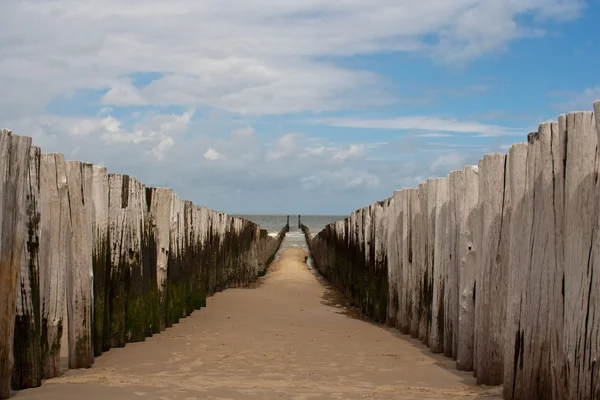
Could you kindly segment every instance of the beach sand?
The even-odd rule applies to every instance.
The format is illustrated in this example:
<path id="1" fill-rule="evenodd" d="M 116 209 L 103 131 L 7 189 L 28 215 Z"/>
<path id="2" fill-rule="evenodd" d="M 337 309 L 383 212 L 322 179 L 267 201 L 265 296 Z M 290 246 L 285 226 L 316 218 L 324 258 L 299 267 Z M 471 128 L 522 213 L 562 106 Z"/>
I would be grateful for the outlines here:
<path id="1" fill-rule="evenodd" d="M 418 342 L 387 328 L 355 318 L 352 312 L 340 305 L 342 301 L 336 293 L 326 288 L 304 263 L 307 253 L 299 248 L 285 248 L 265 278 L 248 288 L 231 289 L 209 298 L 207 308 L 197 311 L 171 328 L 141 343 L 128 344 L 125 348 L 113 349 L 96 359 L 94 367 L 86 370 L 69 370 L 64 376 L 45 382 L 41 388 L 25 390 L 16 394 L 16 399 L 74 400 L 121 399 L 151 400 L 158 399 L 234 399 L 420 399 L 500 399 L 500 388 L 476 388 L 472 374 L 457 371 L 452 360 L 433 354 Z"/>

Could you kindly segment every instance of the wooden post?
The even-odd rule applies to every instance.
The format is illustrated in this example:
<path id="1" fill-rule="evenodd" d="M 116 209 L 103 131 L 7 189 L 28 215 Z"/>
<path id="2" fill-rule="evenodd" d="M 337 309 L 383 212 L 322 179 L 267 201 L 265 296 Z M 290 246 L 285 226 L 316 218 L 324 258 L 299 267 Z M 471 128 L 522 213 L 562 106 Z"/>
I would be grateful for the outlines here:
<path id="1" fill-rule="evenodd" d="M 396 207 L 396 193 L 389 201 L 386 216 L 387 241 L 385 248 L 387 259 L 388 284 L 387 307 L 387 324 L 392 327 L 396 327 L 396 317 L 398 313 L 398 281 L 399 253 L 397 237 L 398 229 L 398 211 L 401 207 Z M 348 236 L 345 234 L 344 239 Z"/>
<path id="2" fill-rule="evenodd" d="M 417 193 L 418 189 L 412 188 L 403 190 L 404 205 L 403 208 L 404 212 L 402 230 L 402 240 L 403 244 L 402 251 L 402 284 L 403 290 L 401 294 L 402 304 L 401 310 L 402 314 L 400 325 L 400 331 L 406 334 L 410 334 L 411 330 L 412 315 L 413 307 L 413 283 L 412 278 L 413 274 L 414 254 L 414 211 L 413 202 L 417 201 Z"/>
<path id="3" fill-rule="evenodd" d="M 94 303 L 93 313 L 94 317 L 92 333 L 93 333 L 93 355 L 98 356 L 110 348 L 110 325 L 108 317 L 108 284 L 110 276 L 110 262 L 108 229 L 109 193 L 108 176 L 106 168 L 93 165 L 92 200 L 93 211 L 92 232 L 93 289 Z"/>
<path id="4" fill-rule="evenodd" d="M 529 183 L 527 177 L 530 171 L 535 179 L 534 171 L 528 170 L 528 153 L 533 161 L 535 158 L 534 151 L 528 152 L 528 144 L 521 143 L 510 146 L 507 163 L 507 174 L 511 182 L 509 194 L 510 201 L 513 206 L 509 230 L 510 234 L 509 245 L 509 261 L 507 275 L 508 284 L 507 295 L 507 312 L 505 329 L 504 364 L 504 395 L 505 399 L 521 398 L 521 375 L 518 370 L 522 355 L 523 342 L 521 326 L 523 300 L 527 294 L 524 289 L 529 268 L 529 253 L 532 219 L 533 191 L 528 191 Z"/>
<path id="5" fill-rule="evenodd" d="M 503 340 L 506 293 L 505 264 L 503 260 L 507 253 L 505 250 L 506 236 L 502 234 L 504 230 L 505 204 L 505 170 L 506 154 L 492 153 L 484 156 L 479 165 L 479 199 L 481 210 L 482 235 L 481 240 L 482 245 L 479 260 L 480 269 L 477 278 L 475 325 L 475 334 L 477 338 L 474 361 L 476 366 L 476 375 L 478 384 L 496 385 L 501 384 L 504 376 L 503 367 Z"/>
<path id="6" fill-rule="evenodd" d="M 62 154 L 42 154 L 40 166 L 40 221 L 41 229 L 40 252 L 40 276 L 42 323 L 41 327 L 42 361 L 42 379 L 49 379 L 60 375 L 60 350 L 63 327 L 67 322 L 63 318 L 65 308 L 66 278 L 66 267 L 70 264 L 71 254 L 71 216 L 69 204 L 69 193 L 66 172 L 66 163 Z"/>
<path id="7" fill-rule="evenodd" d="M 456 358 L 458 343 L 457 339 L 458 311 L 458 299 L 459 265 L 458 250 L 460 213 L 460 200 L 461 196 L 464 192 L 464 178 L 463 171 L 457 170 L 450 173 L 448 177 L 448 212 L 446 222 L 446 238 L 444 245 L 445 281 L 444 342 L 444 353 L 447 357 Z"/>
<path id="8" fill-rule="evenodd" d="M 25 199 L 28 185 L 29 159 L 31 143 L 31 138 L 14 136 L 10 131 L 2 130 L 0 134 L 0 267 L 0 399 L 9 398 L 11 377 L 14 362 L 13 353 L 13 347 L 17 290 L 19 275 L 25 243 L 26 225 Z"/>
<path id="9" fill-rule="evenodd" d="M 126 260 L 125 264 L 128 278 L 127 283 L 126 319 L 125 323 L 126 329 L 126 342 L 139 342 L 145 340 L 148 323 L 147 318 L 151 316 L 146 309 L 144 287 L 144 267 L 142 263 L 142 229 L 145 225 L 144 216 L 145 218 L 146 190 L 145 185 L 137 179 L 130 178 L 128 188 L 128 195 L 129 197 L 126 208 L 126 216 L 125 237 L 128 239 L 125 245 L 126 252 L 122 255 Z"/>
<path id="10" fill-rule="evenodd" d="M 170 189 L 164 188 L 152 188 L 150 212 L 155 228 L 156 260 L 157 296 L 159 311 L 159 324 L 158 331 L 163 331 L 166 327 L 167 304 L 166 299 L 167 276 L 170 236 L 170 224 L 172 205 L 174 194 Z"/>
<path id="11" fill-rule="evenodd" d="M 457 360 L 457 366 L 459 370 L 471 371 L 473 367 L 474 330 L 476 273 L 479 267 L 477 257 L 479 249 L 477 247 L 477 235 L 479 230 L 478 203 L 479 182 L 477 166 L 467 166 L 463 169 L 464 189 L 459 195 L 458 209 L 460 218 L 456 221 L 459 234 L 457 256 L 458 260 L 459 278 L 458 301 L 459 299 L 457 336 L 458 344 L 456 356 Z"/>
<path id="12" fill-rule="evenodd" d="M 564 323 L 565 367 L 569 398 L 594 398 L 597 392 L 598 367 L 596 363 L 598 358 L 598 321 L 593 319 L 597 312 L 597 295 L 594 290 L 599 286 L 594 286 L 600 274 L 595 257 L 598 240 L 596 235 L 598 221 L 597 166 L 597 146 L 598 140 L 593 112 L 576 112 L 567 114 L 566 128 L 567 134 L 567 146 L 565 178 L 564 253 Z"/>
<path id="13" fill-rule="evenodd" d="M 435 256 L 435 233 L 436 215 L 435 211 L 437 191 L 438 178 L 427 179 L 426 186 L 427 188 L 425 200 L 425 210 L 423 214 L 425 230 L 424 240 L 425 250 L 421 295 L 421 311 L 420 334 L 421 340 L 425 345 L 429 347 L 429 342 L 432 320 L 433 280 L 433 267 Z"/>
<path id="14" fill-rule="evenodd" d="M 552 387 L 553 399 L 568 399 L 567 375 L 565 358 L 564 333 L 564 279 L 565 267 L 564 263 L 565 223 L 565 174 L 567 142 L 566 114 L 558 117 L 557 129 L 553 129 L 552 134 L 553 178 L 554 191 L 553 195 L 554 211 L 556 260 L 553 271 L 549 271 L 551 278 L 551 310 L 548 323 L 549 327 L 549 339 L 551 344 L 550 355 L 552 370 Z M 595 111 L 596 119 L 599 113 Z"/>
<path id="15" fill-rule="evenodd" d="M 433 277 L 432 300 L 432 326 L 429 343 L 431 351 L 435 353 L 440 353 L 444 351 L 445 295 L 445 269 L 446 265 L 445 260 L 445 241 L 447 240 L 446 229 L 448 209 L 448 178 L 440 178 L 437 183 L 437 188 L 435 209 L 434 242 Z"/>
<path id="16" fill-rule="evenodd" d="M 66 167 L 69 192 L 69 201 L 72 227 L 71 248 L 71 260 L 67 270 L 67 293 L 69 356 L 69 368 L 73 369 L 82 368 L 88 368 L 93 364 L 92 335 L 92 310 L 93 306 L 92 257 L 91 239 L 92 233 L 92 214 L 93 210 L 92 197 L 92 165 L 74 161 L 68 161 Z"/>
<path id="17" fill-rule="evenodd" d="M 590 299 L 588 304 L 589 316 L 586 321 L 587 323 L 587 333 L 585 341 L 590 344 L 590 350 L 587 357 L 584 360 L 585 369 L 584 374 L 584 384 L 583 388 L 586 388 L 585 384 L 587 384 L 593 397 L 600 398 L 600 369 L 597 362 L 600 358 L 600 327 L 598 323 L 600 320 L 600 296 L 597 289 L 600 288 L 600 261 L 600 242 L 598 236 L 600 233 L 600 221 L 597 221 L 596 229 L 595 244 L 593 251 L 593 259 L 595 260 L 593 266 L 593 275 L 589 274 L 587 283 L 589 288 L 596 288 L 592 295 L 592 289 L 589 289 Z M 600 143 L 600 101 L 594 102 L 594 110 L 596 137 L 597 143 Z M 596 191 L 596 204 L 598 204 L 600 195 Z M 594 171 L 597 175 L 598 170 Z M 598 216 L 600 219 L 600 211 Z"/>
<path id="18" fill-rule="evenodd" d="M 128 175 L 114 174 L 109 174 L 109 222 L 108 220 L 110 251 L 110 268 L 108 298 L 109 303 L 110 343 L 110 347 L 124 347 L 126 342 L 126 332 L 127 282 L 129 271 L 127 263 L 127 246 L 129 238 L 126 228 L 128 223 L 126 210 L 129 200 L 129 187 L 130 179 Z"/>
<path id="19" fill-rule="evenodd" d="M 41 346 L 40 341 L 41 333 L 39 271 L 40 211 L 40 188 L 39 184 L 40 152 L 40 147 L 31 147 L 29 159 L 29 170 L 27 175 L 26 198 L 26 216 L 24 229 L 27 234 L 27 242 L 21 259 L 19 284 L 17 294 L 17 311 L 15 321 L 14 346 L 14 366 L 12 376 L 12 389 L 21 389 L 37 387 L 41 385 Z"/>
<path id="20" fill-rule="evenodd" d="M 395 326 L 398 330 L 402 331 L 405 324 L 406 317 L 405 313 L 406 291 L 406 284 L 404 278 L 404 252 L 406 236 L 405 230 L 406 228 L 406 217 L 407 213 L 406 206 L 406 190 L 398 190 L 394 192 L 394 205 L 396 217 L 395 228 L 396 232 L 395 235 L 397 264 L 396 275 L 396 291 L 394 295 L 397 299 L 397 311 L 395 319 Z"/>
<path id="21" fill-rule="evenodd" d="M 421 204 L 420 197 L 422 194 L 420 188 L 410 192 L 410 208 L 411 220 L 410 235 L 411 233 L 410 241 L 411 245 L 410 254 L 412 262 L 409 270 L 410 278 L 410 293 L 411 299 L 410 303 L 411 307 L 410 314 L 410 333 L 412 337 L 418 337 L 419 327 L 419 315 L 418 310 L 420 294 L 420 287 L 419 283 L 422 260 L 421 253 L 421 241 L 422 229 Z"/>

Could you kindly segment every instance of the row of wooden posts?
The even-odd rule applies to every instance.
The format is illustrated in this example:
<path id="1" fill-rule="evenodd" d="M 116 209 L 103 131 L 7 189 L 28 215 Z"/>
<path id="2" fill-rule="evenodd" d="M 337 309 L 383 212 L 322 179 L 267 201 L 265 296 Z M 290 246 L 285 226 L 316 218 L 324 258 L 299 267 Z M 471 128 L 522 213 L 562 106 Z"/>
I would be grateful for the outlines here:
<path id="1" fill-rule="evenodd" d="M 317 269 L 368 315 L 418 338 L 433 351 L 455 359 L 458 370 L 473 371 L 479 384 L 502 385 L 505 399 L 600 399 L 600 197 L 599 168 L 600 102 L 595 102 L 593 112 L 575 112 L 559 116 L 558 121 L 544 123 L 522 143 L 512 145 L 507 154 L 495 153 L 485 155 L 478 165 L 451 172 L 447 178 L 430 179 L 418 187 L 395 191 L 393 197 L 358 210 L 345 220 L 329 225 L 313 238 L 306 233 Z"/>
<path id="2" fill-rule="evenodd" d="M 65 161 L 63 154 L 42 154 L 39 148 L 31 145 L 31 138 L 17 136 L 3 129 L 0 133 L 0 399 L 8 398 L 12 390 L 39 386 L 42 380 L 60 375 L 61 336 L 68 335 L 68 368 L 91 367 L 94 358 L 113 347 L 120 347 L 160 332 L 206 304 L 206 296 L 228 287 L 245 285 L 264 273 L 287 231 L 287 225 L 275 239 L 256 224 L 180 200 L 170 189 L 147 187 L 141 182 L 126 175 L 111 174 L 103 167 L 77 161 Z"/>

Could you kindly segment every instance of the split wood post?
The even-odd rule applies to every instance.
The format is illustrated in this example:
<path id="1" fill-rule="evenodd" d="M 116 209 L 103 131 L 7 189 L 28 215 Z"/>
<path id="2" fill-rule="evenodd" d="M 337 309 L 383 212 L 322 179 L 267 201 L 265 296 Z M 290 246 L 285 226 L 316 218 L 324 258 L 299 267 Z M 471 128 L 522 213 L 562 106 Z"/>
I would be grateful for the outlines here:
<path id="1" fill-rule="evenodd" d="M 425 231 L 424 239 L 425 241 L 425 260 L 422 284 L 422 295 L 421 330 L 421 339 L 424 344 L 429 347 L 429 342 L 432 320 L 433 281 L 433 267 L 435 256 L 435 235 L 436 213 L 435 208 L 436 204 L 437 186 L 439 178 L 427 179 L 426 185 L 427 189 L 426 198 L 426 206 L 424 215 Z"/>
<path id="2" fill-rule="evenodd" d="M 552 371 L 552 400 L 562 400 L 568 398 L 567 374 L 565 358 L 564 333 L 564 279 L 565 267 L 564 263 L 565 223 L 565 174 L 567 143 L 567 133 L 566 114 L 558 117 L 557 129 L 553 129 L 552 136 L 553 180 L 554 191 L 553 195 L 554 207 L 555 239 L 555 260 L 554 271 L 549 271 L 551 279 L 551 301 L 549 321 L 550 358 Z M 595 112 L 596 118 L 599 114 Z"/>
<path id="3" fill-rule="evenodd" d="M 16 390 L 41 386 L 41 345 L 40 341 L 41 333 L 39 270 L 39 243 L 41 234 L 40 219 L 40 184 L 39 180 L 41 148 L 32 146 L 30 150 L 25 202 L 26 216 L 23 229 L 26 233 L 26 244 L 21 258 L 19 283 L 17 293 L 17 308 L 15 321 L 14 342 L 14 366 L 12 374 L 12 389 Z"/>
<path id="4" fill-rule="evenodd" d="M 92 235 L 93 243 L 92 247 L 93 283 L 94 307 L 93 312 L 94 317 L 93 326 L 93 346 L 94 356 L 98 356 L 110 348 L 110 326 L 108 318 L 108 285 L 110 273 L 110 263 L 108 229 L 109 194 L 108 175 L 106 168 L 94 165 L 93 169 L 92 190 L 92 204 L 93 208 Z"/>
<path id="5" fill-rule="evenodd" d="M 151 217 L 153 221 L 155 229 L 156 257 L 156 270 L 159 323 L 159 332 L 166 328 L 167 303 L 166 299 L 167 291 L 167 276 L 170 238 L 170 225 L 172 205 L 174 194 L 170 189 L 164 188 L 152 188 L 150 211 Z"/>
<path id="6" fill-rule="evenodd" d="M 146 294 L 144 290 L 144 280 L 142 258 L 142 230 L 145 226 L 145 217 L 146 189 L 144 184 L 135 178 L 130 178 L 128 188 L 128 199 L 126 207 L 126 219 L 127 223 L 124 229 L 127 240 L 122 257 L 126 259 L 127 283 L 126 318 L 125 322 L 127 342 L 139 342 L 145 340 L 148 324 L 147 319 L 151 319 L 151 315 L 146 308 Z"/>
<path id="7" fill-rule="evenodd" d="M 446 220 L 446 238 L 443 251 L 446 277 L 445 285 L 444 338 L 444 352 L 445 356 L 456 359 L 457 347 L 458 304 L 459 260 L 458 255 L 459 225 L 460 218 L 459 211 L 460 196 L 464 193 L 464 178 L 462 169 L 455 171 L 451 171 L 448 177 L 448 212 Z"/>
<path id="8" fill-rule="evenodd" d="M 17 291 L 23 253 L 26 244 L 25 235 L 26 217 L 25 200 L 28 186 L 29 158 L 32 138 L 16 136 L 7 130 L 0 130 L 0 287 L 0 399 L 7 399 L 10 394 L 11 375 L 14 363 L 13 348 Z"/>
<path id="9" fill-rule="evenodd" d="M 551 284 L 552 280 L 549 273 L 555 270 L 556 256 L 555 251 L 547 251 L 555 248 L 554 198 L 552 142 L 552 130 L 557 128 L 556 124 L 545 123 L 539 126 L 538 133 L 529 135 L 530 146 L 535 152 L 535 167 L 533 190 L 533 220 L 531 236 L 529 274 L 525 289 L 527 294 L 522 321 L 524 347 L 522 374 L 523 389 L 522 396 L 526 398 L 552 398 L 552 388 L 550 362 L 550 350 L 551 345 L 548 336 L 548 322 L 550 315 Z"/>
<path id="10" fill-rule="evenodd" d="M 600 368 L 598 364 L 600 357 L 600 327 L 598 321 L 600 321 L 600 295 L 599 291 L 600 285 L 600 240 L 598 236 L 600 233 L 600 221 L 597 221 L 593 257 L 594 262 L 588 277 L 589 296 L 588 307 L 589 312 L 587 320 L 587 333 L 585 341 L 590 347 L 588 354 L 584 362 L 585 370 L 583 383 L 588 385 L 591 396 L 596 399 L 600 398 Z M 597 143 L 600 143 L 600 101 L 595 101 L 594 106 L 595 127 L 597 138 Z M 598 204 L 600 196 L 597 190 L 596 195 L 596 204 Z M 598 173 L 598 169 L 594 172 Z"/>
<path id="11" fill-rule="evenodd" d="M 92 310 L 93 306 L 92 257 L 91 239 L 92 233 L 92 223 L 91 218 L 93 210 L 92 197 L 92 165 L 75 161 L 68 161 L 66 166 L 72 229 L 70 263 L 67 268 L 67 296 L 69 359 L 69 368 L 73 369 L 82 368 L 88 368 L 93 364 L 92 347 Z"/>
<path id="12" fill-rule="evenodd" d="M 396 222 L 395 226 L 396 232 L 395 236 L 396 246 L 397 267 L 396 276 L 396 292 L 395 296 L 397 299 L 397 313 L 395 319 L 395 327 L 401 331 L 405 330 L 406 313 L 405 309 L 406 297 L 406 283 L 404 279 L 404 254 L 406 243 L 406 229 L 407 211 L 406 190 L 398 190 L 394 192 L 394 205 L 396 212 Z"/>
<path id="13" fill-rule="evenodd" d="M 592 398 L 597 387 L 596 376 L 598 369 L 595 359 L 598 353 L 598 343 L 590 336 L 597 334 L 597 321 L 590 320 L 596 313 L 597 287 L 593 287 L 599 274 L 594 247 L 598 240 L 596 235 L 598 212 L 597 179 L 598 165 L 596 124 L 593 112 L 574 112 L 568 114 L 566 123 L 567 141 L 565 180 L 564 253 L 564 326 L 565 362 L 566 366 L 569 398 Z"/>
<path id="14" fill-rule="evenodd" d="M 418 303 L 420 295 L 420 287 L 419 282 L 422 258 L 420 257 L 421 251 L 420 237 L 421 235 L 421 214 L 420 189 L 416 189 L 410 192 L 410 208 L 411 222 L 410 235 L 411 251 L 410 256 L 412 260 L 409 274 L 410 284 L 410 320 L 409 331 L 412 337 L 418 337 L 419 324 Z"/>
<path id="15" fill-rule="evenodd" d="M 527 198 L 527 185 L 528 145 L 524 143 L 518 143 L 511 146 L 509 150 L 506 171 L 511 183 L 509 195 L 512 206 L 512 214 L 509 229 L 509 259 L 507 277 L 506 323 L 504 337 L 504 397 L 511 400 L 521 390 L 516 388 L 520 380 L 520 375 L 517 371 L 522 344 L 521 331 L 522 302 L 524 298 L 525 275 L 528 269 L 529 262 L 527 258 L 531 225 L 531 213 L 527 211 L 532 204 Z M 533 151 L 530 156 L 534 159 Z"/>
<path id="16" fill-rule="evenodd" d="M 110 329 L 110 348 L 124 347 L 126 342 L 126 319 L 127 297 L 127 281 L 129 277 L 129 267 L 127 263 L 128 256 L 127 252 L 129 237 L 127 227 L 129 223 L 127 210 L 129 199 L 129 188 L 130 180 L 129 176 L 120 174 L 109 174 L 109 202 L 108 225 L 108 233 L 110 248 L 110 266 L 108 297 L 109 304 L 108 308 L 109 312 L 108 318 Z"/>
<path id="17" fill-rule="evenodd" d="M 387 324 L 392 327 L 396 327 L 396 319 L 398 312 L 398 285 L 399 253 L 397 236 L 398 232 L 398 213 L 400 206 L 396 204 L 396 191 L 393 196 L 389 201 L 386 218 L 387 241 L 386 248 L 387 260 L 388 282 L 387 309 Z M 348 237 L 346 233 L 345 238 Z"/>
<path id="18" fill-rule="evenodd" d="M 433 274 L 432 303 L 432 326 L 429 343 L 431 351 L 435 353 L 442 353 L 444 350 L 444 323 L 445 301 L 445 257 L 444 253 L 446 237 L 446 228 L 448 208 L 448 178 L 440 178 L 437 183 L 437 188 L 435 210 L 435 221 L 434 232 L 435 236 L 434 247 Z"/>
<path id="19" fill-rule="evenodd" d="M 418 189 L 413 188 L 402 190 L 403 206 L 402 237 L 402 268 L 401 285 L 403 289 L 400 294 L 401 298 L 401 306 L 400 331 L 405 334 L 410 334 L 412 315 L 412 279 L 413 257 L 413 241 L 412 226 L 413 222 L 412 205 L 413 192 Z"/>
<path id="20" fill-rule="evenodd" d="M 63 326 L 67 324 L 63 319 L 65 309 L 66 277 L 66 270 L 71 261 L 71 216 L 69 202 L 69 194 L 66 171 L 66 163 L 62 154 L 41 154 L 40 173 L 40 222 L 41 228 L 40 251 L 40 271 L 41 311 L 42 379 L 49 379 L 60 375 L 60 351 Z"/>
<path id="21" fill-rule="evenodd" d="M 458 344 L 456 356 L 458 369 L 468 371 L 473 369 L 474 324 L 475 310 L 475 295 L 476 277 L 478 266 L 478 258 L 477 235 L 480 227 L 478 214 L 479 188 L 478 166 L 467 166 L 463 168 L 464 190 L 459 196 L 458 213 L 460 217 L 456 222 L 459 234 L 457 255 L 459 275 L 458 302 L 459 300 L 457 334 Z"/>
<path id="22" fill-rule="evenodd" d="M 505 169 L 506 155 L 499 153 L 485 154 L 479 165 L 479 200 L 481 208 L 482 238 L 482 243 L 480 255 L 480 268 L 477 278 L 475 333 L 477 340 L 475 351 L 476 376 L 479 384 L 496 385 L 501 384 L 504 376 L 503 369 L 503 347 L 504 341 L 503 334 L 505 319 L 506 283 L 503 258 L 506 257 L 505 245 L 506 239 L 503 234 L 505 213 L 504 205 L 505 195 Z"/>

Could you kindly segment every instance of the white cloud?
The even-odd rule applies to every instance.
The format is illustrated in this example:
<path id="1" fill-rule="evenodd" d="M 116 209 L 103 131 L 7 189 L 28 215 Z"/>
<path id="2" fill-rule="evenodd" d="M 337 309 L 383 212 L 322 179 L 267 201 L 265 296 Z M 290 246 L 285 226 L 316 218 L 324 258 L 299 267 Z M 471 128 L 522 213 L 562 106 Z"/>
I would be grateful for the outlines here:
<path id="1" fill-rule="evenodd" d="M 353 144 L 336 152 L 333 155 L 333 161 L 341 161 L 345 160 L 349 158 L 363 158 L 366 153 L 366 149 L 364 145 Z"/>
<path id="2" fill-rule="evenodd" d="M 336 127 L 372 129 L 397 130 L 409 130 L 431 132 L 420 136 L 439 137 L 441 132 L 449 132 L 469 134 L 484 136 L 522 135 L 525 130 L 487 124 L 474 121 L 463 121 L 455 119 L 435 117 L 433 116 L 405 116 L 404 117 L 373 119 L 347 118 L 337 118 L 314 120 L 316 122 Z"/>
<path id="3" fill-rule="evenodd" d="M 268 153 L 267 157 L 274 160 L 292 156 L 292 155 L 296 155 L 299 151 L 299 147 L 297 142 L 299 138 L 303 137 L 303 135 L 298 133 L 286 133 L 276 141 L 274 150 Z"/>
<path id="4" fill-rule="evenodd" d="M 558 105 L 563 111 L 561 112 L 584 111 L 591 110 L 595 101 L 600 99 L 600 85 L 592 87 L 589 87 L 578 93 L 571 92 L 563 93 L 555 93 L 568 100 L 559 103 Z"/>
<path id="5" fill-rule="evenodd" d="M 449 171 L 457 169 L 461 169 L 465 164 L 465 158 L 458 153 L 454 152 L 441 155 L 434 160 L 430 168 L 431 172 L 444 171 Z"/>
<path id="6" fill-rule="evenodd" d="M 392 98 L 381 78 L 373 73 L 336 65 L 333 57 L 402 51 L 424 54 L 442 62 L 464 61 L 497 51 L 514 38 L 543 34 L 543 28 L 580 15 L 584 0 L 472 0 L 438 1 L 388 0 L 326 2 L 314 0 L 298 2 L 267 0 L 229 0 L 218 2 L 183 0 L 147 0 L 142 3 L 113 0 L 33 0 L 26 2 L 0 2 L 0 87 L 12 95 L 0 98 L 0 117 L 40 114 L 50 99 L 82 89 L 105 90 L 102 103 L 113 106 L 149 104 L 194 107 L 213 107 L 246 114 L 278 114 L 307 111 L 318 112 L 387 102 Z M 140 72 L 159 72 L 158 78 L 137 88 L 127 77 Z"/>
<path id="7" fill-rule="evenodd" d="M 224 158 L 222 154 L 219 153 L 219 152 L 212 148 L 209 148 L 204 154 L 203 156 L 206 160 L 213 161 L 219 160 Z"/>

